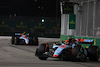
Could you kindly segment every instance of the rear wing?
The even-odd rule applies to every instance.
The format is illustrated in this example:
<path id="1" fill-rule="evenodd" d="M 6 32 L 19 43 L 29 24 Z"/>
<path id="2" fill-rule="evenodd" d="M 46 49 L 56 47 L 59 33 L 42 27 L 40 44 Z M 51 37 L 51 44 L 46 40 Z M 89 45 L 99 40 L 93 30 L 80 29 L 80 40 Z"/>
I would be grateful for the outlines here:
<path id="1" fill-rule="evenodd" d="M 95 41 L 92 39 L 74 39 L 80 43 L 89 44 L 91 44 Z"/>
<path id="2" fill-rule="evenodd" d="M 21 33 L 15 33 L 15 36 L 21 36 L 23 34 Z M 29 36 L 29 33 L 26 33 L 27 36 Z"/>

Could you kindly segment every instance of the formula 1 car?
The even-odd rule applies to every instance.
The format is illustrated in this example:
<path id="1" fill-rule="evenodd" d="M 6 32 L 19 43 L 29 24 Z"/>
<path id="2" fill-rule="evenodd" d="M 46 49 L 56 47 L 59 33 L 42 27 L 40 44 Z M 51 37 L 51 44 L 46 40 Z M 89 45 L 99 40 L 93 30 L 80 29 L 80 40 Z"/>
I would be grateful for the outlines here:
<path id="1" fill-rule="evenodd" d="M 70 60 L 75 61 L 73 60 L 84 61 L 88 61 L 86 60 L 94 61 L 98 61 L 99 57 L 99 47 L 98 46 L 94 46 L 92 45 L 93 43 L 93 39 L 75 39 L 74 42 L 75 40 L 74 45 L 73 47 L 73 45 L 69 45 L 67 41 L 69 40 L 64 41 L 66 42 L 64 44 L 64 42 L 61 44 L 54 44 L 51 50 L 53 51 L 50 51 L 49 46 L 49 44 L 45 43 L 44 44 L 40 44 L 39 48 L 37 48 L 35 55 L 36 56 L 40 59 L 42 60 L 46 60 L 48 57 L 59 58 L 62 60 Z M 78 43 L 90 44 L 89 48 L 83 48 L 82 45 L 81 45 Z"/>
<path id="2" fill-rule="evenodd" d="M 27 44 L 32 45 L 37 45 L 38 47 L 38 38 L 36 37 L 31 37 L 30 38 L 29 33 L 25 33 L 25 35 L 22 34 L 24 33 L 14 33 L 14 34 L 11 39 L 11 44 L 19 45 L 19 44 L 23 45 Z M 24 36 L 26 37 L 23 37 Z"/>

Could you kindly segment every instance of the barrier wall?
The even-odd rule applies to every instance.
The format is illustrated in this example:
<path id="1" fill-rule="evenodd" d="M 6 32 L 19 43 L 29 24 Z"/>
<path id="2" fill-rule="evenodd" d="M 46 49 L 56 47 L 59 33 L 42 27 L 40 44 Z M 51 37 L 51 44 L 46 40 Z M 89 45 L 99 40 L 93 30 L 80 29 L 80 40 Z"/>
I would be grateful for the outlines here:
<path id="1" fill-rule="evenodd" d="M 99 46 L 99 50 L 100 48 L 100 38 L 96 38 L 88 37 L 82 37 L 72 36 L 74 38 L 85 39 L 93 39 L 94 41 L 93 45 L 95 46 Z M 61 42 L 65 40 L 66 40 L 71 37 L 71 36 L 69 36 L 61 35 L 60 38 L 60 42 Z M 81 45 L 85 48 L 88 48 L 90 44 L 83 44 Z M 100 53 L 100 50 L 99 51 Z"/>
<path id="2" fill-rule="evenodd" d="M 36 18 L 30 19 L 24 19 L 26 18 L 22 19 L 8 18 L 7 19 L 3 18 L 4 19 L 0 18 L 0 35 L 6 35 L 4 36 L 9 35 L 10 36 L 15 32 L 29 32 L 31 36 L 44 37 L 60 37 L 60 22 L 57 22 L 51 19 L 46 18 L 46 20 L 45 18 L 43 23 L 41 20 L 41 18 L 34 19 Z"/>

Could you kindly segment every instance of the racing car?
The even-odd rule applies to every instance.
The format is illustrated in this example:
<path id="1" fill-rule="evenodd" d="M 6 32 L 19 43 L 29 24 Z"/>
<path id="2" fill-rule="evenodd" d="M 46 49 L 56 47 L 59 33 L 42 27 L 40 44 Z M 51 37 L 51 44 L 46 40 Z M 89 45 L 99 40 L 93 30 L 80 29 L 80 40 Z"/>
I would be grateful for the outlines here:
<path id="1" fill-rule="evenodd" d="M 41 60 L 47 60 L 48 57 L 58 58 L 62 60 L 70 60 L 75 61 L 73 60 L 84 61 L 88 61 L 86 60 L 94 61 L 98 61 L 99 57 L 99 47 L 97 46 L 93 46 L 93 39 L 78 39 L 70 38 L 67 40 L 63 41 L 62 44 L 56 44 L 55 42 L 51 50 L 50 49 L 49 44 L 48 43 L 40 44 L 39 48 L 37 48 L 35 55 L 36 56 Z M 90 44 L 89 48 L 83 48 L 82 44 L 81 46 L 80 43 L 86 44 Z M 71 39 L 73 39 L 73 42 L 70 40 Z"/>
<path id="2" fill-rule="evenodd" d="M 29 33 L 23 32 L 25 33 L 14 33 L 14 35 L 12 35 L 11 42 L 11 44 L 19 45 L 19 44 L 23 45 L 27 44 L 32 45 L 37 45 L 38 47 L 38 38 L 36 37 L 31 37 L 30 38 Z"/>

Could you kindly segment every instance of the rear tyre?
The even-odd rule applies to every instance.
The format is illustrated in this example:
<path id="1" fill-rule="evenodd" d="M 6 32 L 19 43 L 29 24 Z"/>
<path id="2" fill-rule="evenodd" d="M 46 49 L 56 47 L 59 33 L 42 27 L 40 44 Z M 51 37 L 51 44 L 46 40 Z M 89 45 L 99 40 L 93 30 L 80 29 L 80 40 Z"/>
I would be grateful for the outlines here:
<path id="1" fill-rule="evenodd" d="M 37 37 L 33 37 L 33 44 L 37 46 L 38 46 L 38 38 Z"/>
<path id="2" fill-rule="evenodd" d="M 99 57 L 99 47 L 97 46 L 90 46 L 88 49 L 88 54 L 90 62 L 91 61 L 98 61 Z"/>
<path id="3" fill-rule="evenodd" d="M 35 37 L 35 45 L 38 46 L 38 39 L 39 38 Z"/>
<path id="4" fill-rule="evenodd" d="M 15 43 L 15 45 L 19 45 L 19 37 L 15 37 L 14 45 Z"/>
<path id="5" fill-rule="evenodd" d="M 14 40 L 15 40 L 13 35 L 11 39 L 11 44 L 14 44 Z"/>

